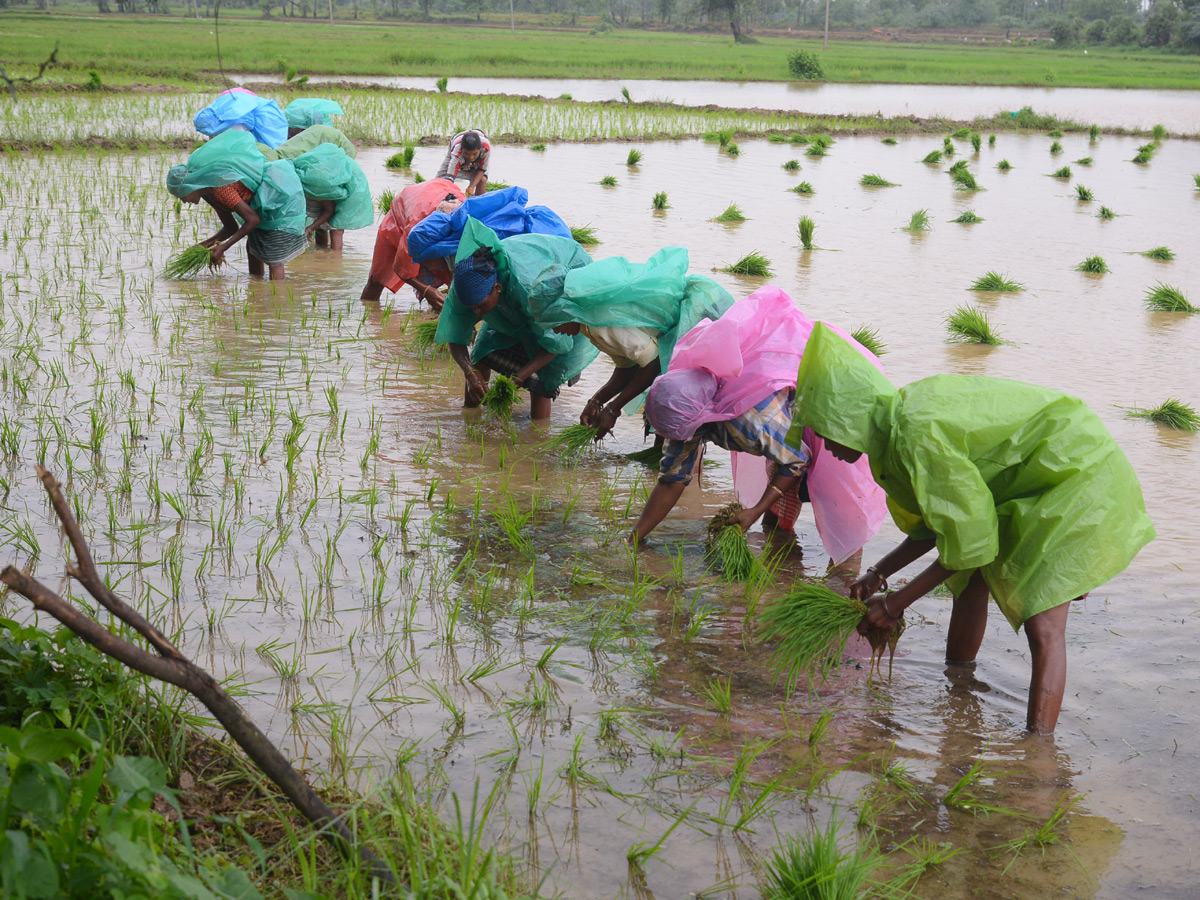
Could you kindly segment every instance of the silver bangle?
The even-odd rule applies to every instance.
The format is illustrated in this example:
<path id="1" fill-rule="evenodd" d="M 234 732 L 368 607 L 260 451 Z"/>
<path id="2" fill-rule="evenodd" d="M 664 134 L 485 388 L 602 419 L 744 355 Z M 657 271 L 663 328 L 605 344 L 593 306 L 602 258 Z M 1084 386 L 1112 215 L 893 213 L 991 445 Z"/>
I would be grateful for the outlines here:
<path id="1" fill-rule="evenodd" d="M 891 613 L 888 603 L 889 594 L 884 594 L 882 597 L 882 603 L 887 614 L 890 618 L 899 619 L 903 617 L 903 610 L 900 616 Z"/>

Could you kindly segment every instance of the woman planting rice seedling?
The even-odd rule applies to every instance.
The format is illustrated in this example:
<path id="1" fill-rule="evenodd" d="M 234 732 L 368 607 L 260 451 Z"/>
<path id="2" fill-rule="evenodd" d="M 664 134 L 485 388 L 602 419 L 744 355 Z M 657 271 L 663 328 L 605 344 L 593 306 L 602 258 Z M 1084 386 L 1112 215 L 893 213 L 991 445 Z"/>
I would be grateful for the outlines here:
<path id="1" fill-rule="evenodd" d="M 295 158 L 293 162 L 306 198 L 306 210 L 309 221 L 305 231 L 307 237 L 316 236 L 316 246 L 326 246 L 335 251 L 342 251 L 344 231 L 370 226 L 374 221 L 374 212 L 368 183 L 365 174 L 359 165 L 339 147 L 332 144 L 323 144 Z"/>
<path id="2" fill-rule="evenodd" d="M 314 125 L 333 126 L 332 115 L 344 115 L 342 107 L 335 101 L 322 98 L 298 98 L 291 101 L 283 111 L 287 121 L 289 139 L 298 135 L 306 129 Z"/>
<path id="3" fill-rule="evenodd" d="M 977 376 L 933 376 L 899 389 L 829 326 L 817 323 L 804 351 L 798 374 L 795 417 L 824 439 L 827 450 L 847 463 L 868 457 L 876 481 L 887 492 L 893 519 L 908 538 L 855 582 L 850 594 L 868 605 L 864 627 L 888 631 L 897 627 L 905 608 L 946 580 L 955 596 L 947 640 L 948 663 L 973 665 L 983 638 L 989 593 L 1015 629 L 1024 627 L 1031 650 L 1033 670 L 1028 702 L 1027 728 L 1044 734 L 1054 730 L 1062 704 L 1066 671 L 1065 627 L 1070 603 L 1119 574 L 1154 534 L 1134 471 L 1099 419 L 1082 401 L 1039 386 Z M 879 594 L 888 577 L 936 548 L 939 559 L 897 591 Z"/>
<path id="4" fill-rule="evenodd" d="M 629 539 L 635 543 L 645 538 L 669 513 L 702 463 L 704 446 L 710 442 L 734 452 L 734 479 L 742 502 L 749 505 L 734 521 L 745 531 L 762 517 L 766 528 L 792 531 L 803 502 L 810 499 L 823 545 L 832 559 L 839 562 L 860 548 L 878 528 L 885 513 L 882 493 L 871 481 L 865 461 L 846 466 L 832 457 L 812 434 L 787 436 L 792 422 L 793 376 L 813 324 L 783 291 L 769 285 L 733 305 L 719 320 L 701 322 L 679 341 L 667 373 L 656 380 L 647 397 L 646 416 L 653 428 L 666 439 L 657 482 Z M 879 364 L 870 356 L 868 366 Z"/>
<path id="5" fill-rule="evenodd" d="M 244 88 L 236 87 L 222 93 L 208 106 L 198 112 L 192 121 L 198 133 L 214 137 L 232 130 L 253 135 L 253 139 L 270 147 L 277 147 L 289 138 L 287 119 L 276 101 L 259 96 Z"/>
<path id="6" fill-rule="evenodd" d="M 215 210 L 223 227 L 200 245 L 211 250 L 211 265 L 219 265 L 230 248 L 246 236 L 250 274 L 262 276 L 269 267 L 270 280 L 284 280 L 286 263 L 303 253 L 309 244 L 305 235 L 304 194 L 291 160 L 266 161 L 255 145 L 253 137 L 246 132 L 229 130 L 221 133 L 192 153 L 186 165 L 173 166 L 167 176 L 168 191 L 184 202 L 194 204 L 203 200 Z"/>

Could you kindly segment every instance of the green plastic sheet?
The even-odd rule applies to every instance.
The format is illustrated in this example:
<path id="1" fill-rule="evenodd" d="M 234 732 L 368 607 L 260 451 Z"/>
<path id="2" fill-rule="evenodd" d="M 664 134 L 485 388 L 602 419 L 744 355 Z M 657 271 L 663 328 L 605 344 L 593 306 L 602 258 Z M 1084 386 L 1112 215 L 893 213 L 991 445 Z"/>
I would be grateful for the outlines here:
<path id="1" fill-rule="evenodd" d="M 362 168 L 339 147 L 333 144 L 322 144 L 295 158 L 293 162 L 306 197 L 333 202 L 337 205 L 329 224 L 329 228 L 353 230 L 374 224 L 374 208 L 369 186 Z"/>
<path id="2" fill-rule="evenodd" d="M 293 159 L 324 144 L 332 144 L 341 148 L 351 159 L 356 158 L 357 148 L 341 131 L 334 127 L 325 125 L 313 125 L 273 149 L 262 143 L 257 144 L 258 150 L 269 160 L 286 158 Z"/>
<path id="3" fill-rule="evenodd" d="M 333 123 L 329 116 L 344 114 L 342 107 L 335 101 L 322 98 L 297 98 L 289 103 L 284 111 L 289 127 L 304 129 L 314 125 L 322 125 L 329 126 Z"/>
<path id="4" fill-rule="evenodd" d="M 251 191 L 256 191 L 263 177 L 266 163 L 252 136 L 246 132 L 229 130 L 222 132 L 204 143 L 190 155 L 186 164 L 173 167 L 168 174 L 167 181 L 168 190 L 175 196 L 182 198 L 197 190 L 218 187 L 241 181 Z"/>
<path id="5" fill-rule="evenodd" d="M 568 273 L 591 264 L 591 258 L 574 240 L 556 235 L 531 234 L 514 236 L 500 240 L 492 230 L 473 217 L 466 222 L 455 261 L 471 256 L 480 247 L 490 247 L 497 263 L 497 279 L 502 289 L 501 303 L 486 317 L 472 345 L 476 319 L 473 312 L 459 302 L 452 283 L 439 319 L 436 342 L 471 345 L 471 360 L 476 363 L 492 352 L 521 344 L 531 359 L 544 349 L 557 356 L 537 373 L 546 390 L 552 391 L 578 376 L 599 354 L 595 347 L 584 335 L 567 336 L 554 333 L 552 327 L 537 318 L 533 310 L 546 308 L 563 292 Z"/>
<path id="6" fill-rule="evenodd" d="M 302 236 L 307 224 L 306 205 L 302 187 L 291 160 L 284 159 L 265 163 L 263 179 L 249 204 L 262 217 L 258 228 L 269 231 L 281 231 Z"/>
<path id="7" fill-rule="evenodd" d="M 1132 466 L 1098 417 L 1079 399 L 1033 384 L 976 376 L 936 375 L 897 390 L 875 367 L 826 325 L 816 324 L 799 367 L 791 440 L 807 424 L 822 436 L 868 454 L 874 479 L 887 492 L 889 508 L 899 528 L 913 538 L 935 538 L 941 564 L 956 571 L 950 587 L 960 591 L 973 571 L 980 570 L 994 598 L 1015 629 L 1032 616 L 1094 590 L 1120 572 L 1155 534 Z"/>

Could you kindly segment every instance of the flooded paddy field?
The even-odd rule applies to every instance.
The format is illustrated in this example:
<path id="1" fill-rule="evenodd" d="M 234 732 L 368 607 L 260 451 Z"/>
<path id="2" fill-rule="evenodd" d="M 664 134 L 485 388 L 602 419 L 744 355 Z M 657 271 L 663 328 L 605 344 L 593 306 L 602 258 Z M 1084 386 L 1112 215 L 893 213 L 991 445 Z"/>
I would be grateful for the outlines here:
<path id="1" fill-rule="evenodd" d="M 723 452 L 636 557 L 622 543 L 655 477 L 623 456 L 644 446 L 639 423 L 626 418 L 596 452 L 571 467 L 540 446 L 546 438 L 521 406 L 511 428 L 460 410 L 461 376 L 445 357 L 420 358 L 405 325 L 422 318 L 408 289 L 375 307 L 360 304 L 374 230 L 349 233 L 341 256 L 313 250 L 292 264 L 280 289 L 247 278 L 241 249 L 221 274 L 181 283 L 160 276 L 167 255 L 217 227 L 210 213 L 176 206 L 162 186 L 172 153 L 7 155 L 0 162 L 4 223 L 0 239 L 0 522 L 9 558 L 61 588 L 65 548 L 31 466 L 41 460 L 61 479 L 116 590 L 174 633 L 190 655 L 238 690 L 252 717 L 318 780 L 370 786 L 402 770 L 452 817 L 451 793 L 487 812 L 486 835 L 565 897 L 758 897 L 763 863 L 786 838 L 838 820 L 845 846 L 876 841 L 888 857 L 887 878 L 942 849 L 948 858 L 905 880 L 917 898 L 1192 897 L 1197 877 L 1198 510 L 1195 492 L 1199 439 L 1125 416 L 1171 397 L 1200 403 L 1200 317 L 1147 311 L 1145 290 L 1164 281 L 1200 303 L 1200 204 L 1193 144 L 1164 140 L 1147 166 L 1129 162 L 1145 139 L 1067 135 L 1054 155 L 1049 136 L 998 134 L 995 147 L 955 144 L 984 191 L 957 191 L 941 165 L 919 162 L 942 138 L 839 138 L 822 159 L 796 145 L 743 140 L 737 158 L 702 140 L 645 144 L 640 166 L 624 166 L 628 143 L 497 149 L 492 173 L 601 237 L 591 255 L 644 258 L 664 244 L 688 246 L 693 271 L 708 273 L 756 249 L 773 263 L 770 280 L 713 274 L 739 298 L 764 283 L 779 284 L 810 316 L 878 329 L 896 383 L 943 371 L 1033 380 L 1083 397 L 1104 420 L 1138 471 L 1159 536 L 1125 573 L 1072 608 L 1067 699 L 1053 740 L 1021 733 L 1029 666 L 1025 641 L 994 614 L 973 679 L 949 682 L 942 664 L 948 598 L 930 596 L 915 606 L 890 679 L 869 681 L 861 646 L 816 695 L 784 690 L 754 634 L 754 615 L 796 576 L 824 574 L 827 564 L 807 511 L 776 585 L 751 595 L 708 574 L 701 552 L 706 518 L 732 496 Z M 944 317 L 967 301 L 984 308 L 1007 345 L 947 344 Z M 570 424 L 608 372 L 598 362 L 556 403 L 550 430 Z M 1062 804 L 1072 804 L 1063 842 L 1016 852 L 1014 843 Z M 977 759 L 985 763 L 978 804 L 1004 809 L 986 814 L 943 802 Z M 376 194 L 411 180 L 382 166 L 390 148 L 359 153 Z M 1016 295 L 976 294 L 966 288 L 989 269 L 1025 284 Z M 900 539 L 890 524 L 863 552 L 864 567 Z M 799 249 L 798 216 L 813 218 L 817 250 Z M 415 169 L 432 176 L 442 150 L 418 148 Z M 749 217 L 739 225 L 710 222 L 732 201 Z M 929 210 L 929 232 L 904 231 L 915 209 Z M 1112 270 L 1100 276 L 1074 270 L 1095 254 Z M 1178 254 L 1167 263 L 1138 255 L 1163 244 Z M 862 188 L 865 173 L 877 173 L 898 186 Z M 31 616 L 14 597 L 3 598 L 5 615 Z M 971 226 L 949 222 L 969 209 L 984 220 Z M 668 210 L 650 210 L 656 192 L 668 193 Z M 806 180 L 811 197 L 788 191 Z M 1081 181 L 1096 199 L 1077 200 Z"/>

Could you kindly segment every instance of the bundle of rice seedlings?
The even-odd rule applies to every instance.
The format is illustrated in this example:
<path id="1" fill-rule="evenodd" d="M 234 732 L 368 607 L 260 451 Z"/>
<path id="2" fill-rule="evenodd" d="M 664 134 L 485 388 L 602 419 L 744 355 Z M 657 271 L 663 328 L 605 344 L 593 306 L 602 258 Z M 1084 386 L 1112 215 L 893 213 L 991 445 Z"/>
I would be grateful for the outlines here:
<path id="1" fill-rule="evenodd" d="M 1104 259 L 1099 256 L 1090 256 L 1076 266 L 1076 270 L 1092 274 L 1104 274 L 1110 271 Z"/>
<path id="2" fill-rule="evenodd" d="M 519 397 L 520 388 L 511 378 L 498 373 L 492 380 L 482 399 L 482 405 L 486 410 L 499 419 L 507 420 L 511 418 L 513 408 Z"/>
<path id="3" fill-rule="evenodd" d="M 549 451 L 557 451 L 562 459 L 569 464 L 577 462 L 584 452 L 594 445 L 597 428 L 579 423 L 574 423 L 551 437 L 543 443 L 542 448 Z"/>
<path id="4" fill-rule="evenodd" d="M 1111 209 L 1106 206 L 1102 205 L 1098 211 L 1097 216 L 1102 219 L 1113 219 L 1117 215 Z"/>
<path id="5" fill-rule="evenodd" d="M 803 181 L 789 190 L 793 192 L 802 195 L 813 195 L 815 192 L 810 182 Z"/>
<path id="6" fill-rule="evenodd" d="M 1057 140 L 1052 142 L 1050 149 L 1050 154 L 1058 154 L 1063 152 L 1062 146 Z"/>
<path id="7" fill-rule="evenodd" d="M 418 172 L 414 172 L 412 176 L 414 185 L 424 182 L 426 179 Z M 495 183 L 489 182 L 487 188 L 489 190 L 497 190 L 501 189 Z"/>
<path id="8" fill-rule="evenodd" d="M 887 145 L 897 145 L 898 141 L 892 137 L 887 137 L 882 139 L 881 143 Z"/>
<path id="9" fill-rule="evenodd" d="M 760 637 L 776 644 L 772 655 L 774 665 L 785 674 L 789 684 L 796 684 L 802 676 L 813 685 L 824 680 L 842 657 L 847 641 L 867 612 L 866 604 L 836 593 L 824 584 L 799 580 L 784 596 L 768 606 L 759 613 Z"/>
<path id="10" fill-rule="evenodd" d="M 956 139 L 967 139 L 971 134 L 971 130 L 969 126 L 963 126 L 951 133 L 950 137 Z"/>
<path id="11" fill-rule="evenodd" d="M 972 211 L 968 210 L 963 212 L 957 217 L 951 221 L 952 223 L 965 224 L 976 224 L 985 220 Z"/>
<path id="12" fill-rule="evenodd" d="M 1094 195 L 1087 187 L 1081 184 L 1077 184 L 1075 190 L 1076 190 L 1077 200 L 1084 202 L 1089 202 L 1094 200 Z"/>
<path id="13" fill-rule="evenodd" d="M 1159 246 L 1143 252 L 1141 255 L 1153 259 L 1163 261 L 1169 261 L 1175 258 L 1175 253 L 1165 246 Z"/>
<path id="14" fill-rule="evenodd" d="M 655 210 L 665 210 L 669 208 L 667 192 L 657 192 L 652 199 L 652 208 Z"/>
<path id="15" fill-rule="evenodd" d="M 976 343 L 988 345 L 999 345 L 1005 343 L 992 328 L 990 321 L 986 313 L 978 308 L 968 305 L 962 305 L 954 310 L 946 319 L 947 330 L 950 332 L 950 341 L 962 343 Z"/>
<path id="16" fill-rule="evenodd" d="M 921 161 L 927 164 L 938 164 L 942 161 L 943 151 L 935 150 L 929 152 Z"/>
<path id="17" fill-rule="evenodd" d="M 1156 143 L 1151 142 L 1140 146 L 1136 149 L 1140 153 L 1154 153 L 1158 148 Z"/>
<path id="18" fill-rule="evenodd" d="M 533 151 L 541 152 L 546 150 L 546 145 L 543 143 L 536 143 L 531 145 L 529 149 Z"/>
<path id="19" fill-rule="evenodd" d="M 738 261 L 719 270 L 731 274 L 759 277 L 768 277 L 773 273 L 768 259 L 757 251 L 751 251 Z"/>
<path id="20" fill-rule="evenodd" d="M 1059 138 L 1063 136 L 1063 132 L 1059 129 L 1056 128 L 1049 131 L 1046 135 L 1055 138 Z"/>
<path id="21" fill-rule="evenodd" d="M 971 191 L 976 191 L 980 189 L 975 178 L 972 173 L 964 169 L 955 173 L 952 177 L 952 180 L 958 190 Z"/>
<path id="22" fill-rule="evenodd" d="M 786 143 L 788 139 L 785 135 L 774 132 L 767 134 L 767 142 L 776 143 Z M 706 140 L 708 139 L 708 135 L 706 135 Z"/>
<path id="23" fill-rule="evenodd" d="M 1197 190 L 1200 190 L 1200 172 L 1192 176 L 1194 180 L 1195 186 Z"/>
<path id="24" fill-rule="evenodd" d="M 970 136 L 970 141 L 974 151 L 978 153 L 981 149 L 982 143 L 982 136 L 978 133 L 972 133 Z"/>
<path id="25" fill-rule="evenodd" d="M 790 159 L 782 164 L 782 168 L 787 171 L 798 171 L 801 167 L 798 159 Z"/>
<path id="26" fill-rule="evenodd" d="M 627 104 L 632 102 L 632 98 L 630 93 L 627 87 L 623 86 L 621 88 L 621 94 L 623 98 Z"/>
<path id="27" fill-rule="evenodd" d="M 1146 292 L 1146 301 L 1148 308 L 1154 311 L 1194 313 L 1200 311 L 1197 307 L 1190 303 L 1179 289 L 1160 282 Z"/>
<path id="28" fill-rule="evenodd" d="M 851 337 L 866 349 L 877 357 L 883 355 L 886 351 L 886 345 L 882 342 L 878 330 L 863 324 L 851 332 Z"/>
<path id="29" fill-rule="evenodd" d="M 805 145 L 809 143 L 810 141 L 809 137 L 798 133 L 790 135 L 789 142 L 793 144 Z"/>
<path id="30" fill-rule="evenodd" d="M 1093 142 L 1099 139 L 1100 133 L 1100 127 L 1093 123 L 1089 128 L 1089 140 Z"/>
<path id="31" fill-rule="evenodd" d="M 810 144 L 805 151 L 805 155 L 811 157 L 823 157 L 827 155 L 826 149 L 822 146 L 818 144 Z"/>
<path id="32" fill-rule="evenodd" d="M 616 177 L 611 175 L 607 175 L 600 178 L 599 184 L 603 186 L 616 186 L 618 182 Z"/>
<path id="33" fill-rule="evenodd" d="M 860 185 L 865 186 L 875 186 L 882 187 L 895 185 L 878 174 L 871 173 L 863 175 L 860 179 Z"/>
<path id="34" fill-rule="evenodd" d="M 775 849 L 773 857 L 765 862 L 762 893 L 763 900 L 848 900 L 876 894 L 872 892 L 872 876 L 884 861 L 873 842 L 862 843 L 848 849 L 839 845 L 839 823 L 835 817 L 821 830 L 813 830 L 796 837 L 789 837 L 782 847 Z"/>
<path id="35" fill-rule="evenodd" d="M 593 227 L 589 224 L 584 226 L 570 226 L 571 236 L 578 244 L 585 246 L 592 246 L 600 243 Z"/>
<path id="36" fill-rule="evenodd" d="M 572 93 L 563 93 L 558 96 L 558 98 L 556 99 L 569 101 L 573 99 Z"/>
<path id="37" fill-rule="evenodd" d="M 1052 173 L 1051 173 L 1049 177 L 1061 179 L 1070 179 L 1072 174 L 1069 166 L 1064 166 L 1059 169 Z"/>
<path id="38" fill-rule="evenodd" d="M 996 168 L 1001 171 L 1009 171 L 1012 167 L 1007 159 L 1003 159 L 997 164 Z"/>
<path id="39" fill-rule="evenodd" d="M 435 345 L 436 334 L 438 327 L 438 320 L 422 320 L 410 325 L 412 335 L 411 346 L 419 355 L 424 356 L 425 352 Z"/>
<path id="40" fill-rule="evenodd" d="M 904 229 L 912 232 L 924 232 L 930 229 L 928 209 L 918 209 L 911 214 L 909 223 Z"/>
<path id="41" fill-rule="evenodd" d="M 406 145 L 403 151 L 392 155 L 385 162 L 385 166 L 390 169 L 406 169 L 410 167 L 415 155 L 415 147 L 411 145 Z"/>
<path id="42" fill-rule="evenodd" d="M 740 150 L 737 144 L 731 143 L 724 148 L 727 155 L 733 156 L 737 156 L 740 154 Z"/>
<path id="43" fill-rule="evenodd" d="M 802 245 L 805 250 L 810 250 L 814 249 L 813 240 L 815 229 L 815 222 L 808 216 L 803 216 L 798 220 L 797 233 Z"/>
<path id="44" fill-rule="evenodd" d="M 996 134 L 992 133 L 993 134 L 989 134 L 988 141 L 989 146 L 995 146 L 996 142 Z"/>
<path id="45" fill-rule="evenodd" d="M 951 157 L 957 152 L 952 142 L 949 138 L 945 138 L 944 141 L 942 152 L 944 156 Z"/>
<path id="46" fill-rule="evenodd" d="M 1148 164 L 1151 160 L 1153 156 L 1153 150 L 1139 149 L 1131 161 L 1136 164 Z"/>
<path id="47" fill-rule="evenodd" d="M 662 445 L 662 441 L 656 441 L 654 444 L 639 451 L 634 452 L 624 455 L 631 461 L 643 464 L 653 469 L 657 469 L 661 461 L 663 454 Z"/>
<path id="48" fill-rule="evenodd" d="M 1084 157 L 1075 161 L 1075 165 L 1085 166 L 1085 167 L 1093 165 L 1093 159 L 1090 157 Z"/>
<path id="49" fill-rule="evenodd" d="M 439 93 L 443 93 L 446 92 L 448 84 L 448 77 L 444 76 L 436 80 L 436 87 Z"/>
<path id="50" fill-rule="evenodd" d="M 827 150 L 831 147 L 835 140 L 829 134 L 820 134 L 811 137 L 810 142 L 815 145 Z"/>
<path id="51" fill-rule="evenodd" d="M 181 198 L 175 198 L 173 205 L 173 211 L 177 217 L 181 214 L 183 205 Z"/>
<path id="52" fill-rule="evenodd" d="M 1144 418 L 1161 425 L 1194 433 L 1200 430 L 1200 415 L 1192 406 L 1175 399 L 1168 399 L 1159 406 L 1151 409 L 1136 409 L 1126 413 L 1129 418 Z"/>
<path id="53" fill-rule="evenodd" d="M 174 279 L 192 278 L 204 268 L 215 269 L 210 248 L 199 245 L 193 245 L 170 257 L 165 264 L 164 273 L 166 277 Z"/>
<path id="54" fill-rule="evenodd" d="M 713 219 L 713 221 L 722 222 L 741 222 L 746 221 L 746 217 L 740 208 L 736 203 L 730 203 L 725 210 Z"/>
<path id="55" fill-rule="evenodd" d="M 386 215 L 390 210 L 396 194 L 390 189 L 385 189 L 381 194 L 378 200 L 378 208 L 381 214 Z"/>
<path id="56" fill-rule="evenodd" d="M 960 160 L 953 163 L 947 170 L 947 174 L 952 176 L 968 170 L 968 164 L 966 160 Z"/>
<path id="57" fill-rule="evenodd" d="M 633 166 L 639 164 L 643 157 L 641 152 L 636 149 L 631 149 L 627 155 L 626 166 Z"/>
<path id="58" fill-rule="evenodd" d="M 969 289 L 974 291 L 995 292 L 1020 292 L 1023 288 L 1023 284 L 1008 279 L 1004 276 L 994 271 L 989 271 L 976 279 Z"/>
<path id="59" fill-rule="evenodd" d="M 740 503 L 733 502 L 717 512 L 709 523 L 706 536 L 706 552 L 710 560 L 720 572 L 724 580 L 757 584 L 763 583 L 769 573 L 749 547 L 745 533 L 733 520 L 744 510 Z"/>

